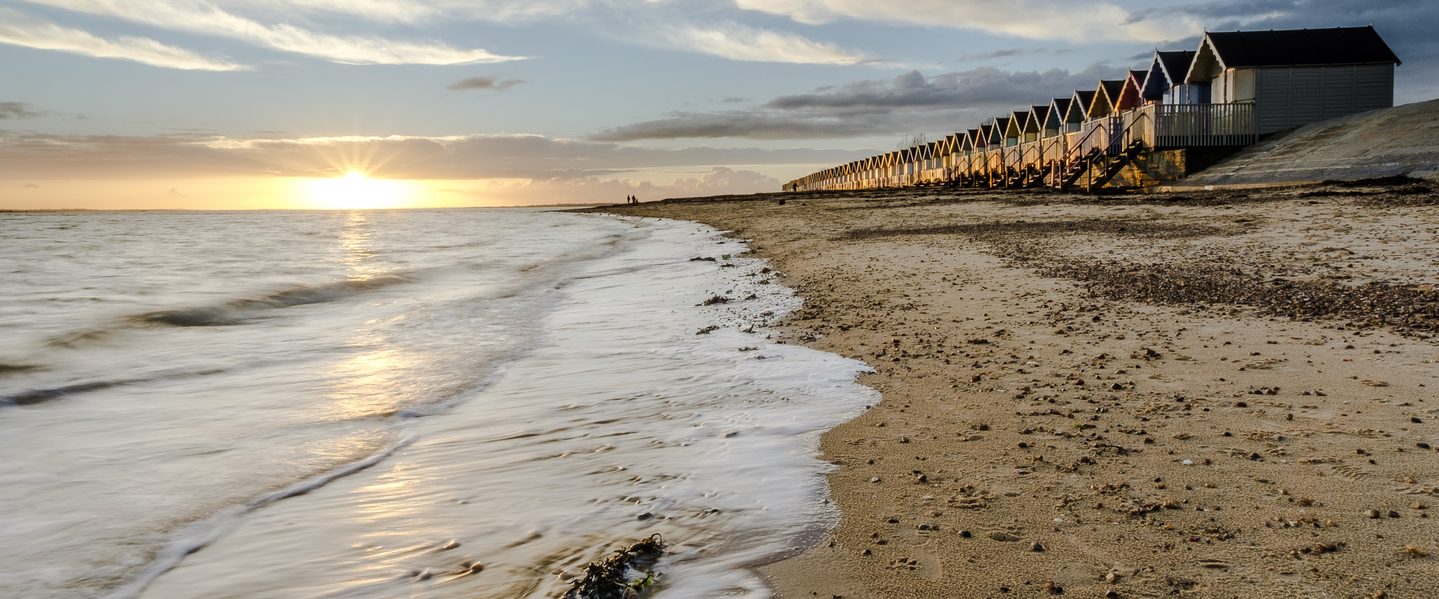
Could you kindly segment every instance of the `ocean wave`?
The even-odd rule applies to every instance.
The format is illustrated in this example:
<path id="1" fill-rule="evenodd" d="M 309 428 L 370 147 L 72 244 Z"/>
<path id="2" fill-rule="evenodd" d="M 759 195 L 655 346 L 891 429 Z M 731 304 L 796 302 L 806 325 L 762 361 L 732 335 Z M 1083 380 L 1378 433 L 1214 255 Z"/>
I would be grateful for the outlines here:
<path id="1" fill-rule="evenodd" d="M 186 527 L 173 536 L 169 544 L 158 552 L 139 575 L 105 595 L 105 599 L 132 599 L 140 595 L 157 578 L 175 567 L 186 557 L 203 549 L 217 540 L 236 525 L 245 514 L 285 499 L 307 494 L 335 481 L 373 467 L 414 442 L 414 438 L 404 438 L 356 461 L 346 463 L 275 491 L 256 497 L 239 506 L 227 509 Z"/>
<path id="2" fill-rule="evenodd" d="M 257 297 L 236 299 L 216 305 L 188 307 L 154 311 L 123 317 L 109 324 L 86 330 L 74 331 L 51 338 L 47 345 L 69 348 L 100 340 L 120 331 L 142 327 L 209 327 L 242 325 L 261 317 L 265 311 L 304 305 L 337 301 L 365 293 L 416 281 L 417 277 L 411 274 L 392 274 L 364 279 L 352 279 L 320 285 L 299 285 Z"/>
<path id="3" fill-rule="evenodd" d="M 206 376 L 225 372 L 225 369 L 205 369 L 194 371 L 162 373 L 154 376 L 120 379 L 91 381 L 46 388 L 25 390 L 7 395 L 0 396 L 0 406 L 24 406 L 37 404 L 85 393 L 129 385 L 145 383 L 160 380 Z"/>
<path id="4" fill-rule="evenodd" d="M 18 364 L 0 363 L 0 377 L 23 373 L 36 371 L 42 369 L 39 366 L 27 364 Z"/>
<path id="5" fill-rule="evenodd" d="M 234 300 L 218 306 L 186 308 L 151 312 L 131 317 L 129 321 L 147 324 L 183 327 L 208 326 L 225 326 L 241 324 L 253 317 L 255 313 L 266 310 L 336 301 L 360 294 L 415 281 L 413 276 L 393 274 L 364 279 L 351 279 L 318 286 L 300 285 L 261 297 Z"/>

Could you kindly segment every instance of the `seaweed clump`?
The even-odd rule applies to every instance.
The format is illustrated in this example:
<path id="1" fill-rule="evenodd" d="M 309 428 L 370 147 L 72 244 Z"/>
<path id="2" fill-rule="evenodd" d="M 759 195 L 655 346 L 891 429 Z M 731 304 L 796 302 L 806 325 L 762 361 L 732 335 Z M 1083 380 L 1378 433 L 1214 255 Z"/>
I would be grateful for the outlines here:
<path id="1" fill-rule="evenodd" d="M 653 590 L 656 583 L 654 567 L 664 553 L 664 541 L 658 533 L 648 538 L 618 551 L 607 559 L 589 564 L 585 570 L 584 576 L 575 581 L 571 589 L 564 595 L 564 599 L 634 599 L 647 596 Z"/>

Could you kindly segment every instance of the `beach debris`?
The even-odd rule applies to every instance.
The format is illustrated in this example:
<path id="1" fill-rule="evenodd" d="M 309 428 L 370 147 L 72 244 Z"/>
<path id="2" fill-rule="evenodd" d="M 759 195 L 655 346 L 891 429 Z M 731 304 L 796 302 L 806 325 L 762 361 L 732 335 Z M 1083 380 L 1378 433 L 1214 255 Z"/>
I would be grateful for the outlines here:
<path id="1" fill-rule="evenodd" d="M 663 555 L 665 546 L 661 535 L 656 534 L 619 551 L 607 559 L 587 565 L 584 576 L 575 581 L 571 589 L 564 595 L 564 599 L 629 599 L 648 596 L 655 588 L 657 577 L 655 566 Z"/>
<path id="2" fill-rule="evenodd" d="M 731 299 L 723 295 L 716 294 L 701 302 L 700 306 L 708 306 L 720 304 L 725 304 L 730 303 Z"/>
<path id="3" fill-rule="evenodd" d="M 711 325 L 700 329 L 696 333 L 696 335 L 706 335 L 720 329 L 720 327 L 716 325 Z"/>

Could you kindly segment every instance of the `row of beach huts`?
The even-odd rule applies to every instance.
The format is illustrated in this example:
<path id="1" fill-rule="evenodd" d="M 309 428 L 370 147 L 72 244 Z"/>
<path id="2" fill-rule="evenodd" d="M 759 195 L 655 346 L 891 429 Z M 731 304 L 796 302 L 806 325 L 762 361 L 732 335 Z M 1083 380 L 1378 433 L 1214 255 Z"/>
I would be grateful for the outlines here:
<path id="1" fill-rule="evenodd" d="M 1196 50 L 1156 51 L 1146 68 L 1128 71 L 1123 78 L 1099 81 L 1094 87 L 988 119 L 975 128 L 948 134 L 942 139 L 828 168 L 784 184 L 784 191 L 853 190 L 937 185 L 979 187 L 1039 187 L 1096 189 L 1108 185 L 1144 186 L 1173 182 L 1206 163 L 1209 158 L 1230 153 L 1268 135 L 1312 123 L 1394 105 L 1394 69 L 1401 61 L 1372 26 L 1362 27 L 1205 33 Z"/>

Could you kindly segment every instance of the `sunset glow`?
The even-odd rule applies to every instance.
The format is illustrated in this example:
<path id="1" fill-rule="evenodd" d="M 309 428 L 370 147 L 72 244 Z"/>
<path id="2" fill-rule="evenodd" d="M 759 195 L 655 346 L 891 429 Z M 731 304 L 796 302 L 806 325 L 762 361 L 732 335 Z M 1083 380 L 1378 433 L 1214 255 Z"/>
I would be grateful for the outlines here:
<path id="1" fill-rule="evenodd" d="M 303 207 L 309 208 L 346 210 L 365 209 L 403 208 L 413 206 L 419 194 L 417 185 L 406 181 L 373 179 L 360 170 L 351 170 L 338 177 L 326 179 L 311 179 L 302 181 L 300 193 Z"/>

